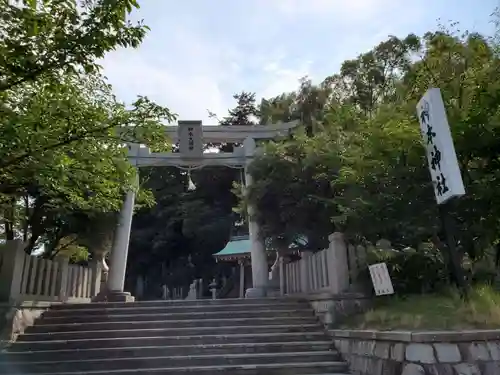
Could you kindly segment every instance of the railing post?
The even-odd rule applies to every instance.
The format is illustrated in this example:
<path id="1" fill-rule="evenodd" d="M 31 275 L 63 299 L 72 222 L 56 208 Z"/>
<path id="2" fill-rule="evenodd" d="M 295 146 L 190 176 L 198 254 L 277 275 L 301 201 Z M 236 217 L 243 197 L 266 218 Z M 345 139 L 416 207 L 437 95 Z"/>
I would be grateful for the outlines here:
<path id="1" fill-rule="evenodd" d="M 166 284 L 163 284 L 162 287 L 162 300 L 167 300 L 168 293 L 168 289 Z"/>
<path id="2" fill-rule="evenodd" d="M 210 289 L 212 294 L 212 298 L 214 301 L 217 297 L 217 284 L 215 279 L 214 278 L 212 282 L 209 286 Z"/>
<path id="3" fill-rule="evenodd" d="M 245 296 L 245 268 L 244 259 L 240 259 L 239 262 L 239 298 L 244 298 Z"/>
<path id="4" fill-rule="evenodd" d="M 347 247 L 345 243 L 343 234 L 339 232 L 335 232 L 329 236 L 330 245 L 328 251 L 328 269 L 330 284 L 329 286 L 332 293 L 341 293 L 347 290 L 349 286 L 349 266 L 347 256 Z"/>
<path id="5" fill-rule="evenodd" d="M 91 269 L 90 292 L 90 298 L 92 298 L 96 296 L 100 292 L 101 284 L 102 273 L 103 271 L 102 260 L 98 258 L 97 258 L 92 261 L 90 269 Z"/>
<path id="6" fill-rule="evenodd" d="M 19 240 L 14 240 L 10 241 L 7 241 L 0 251 L 0 301 L 15 301 L 19 299 L 22 292 L 21 288 L 23 275 L 23 272 L 26 255 L 24 251 L 24 243 Z"/>
<path id="7" fill-rule="evenodd" d="M 354 245 L 349 245 L 347 246 L 348 250 L 349 266 L 350 284 L 352 285 L 355 284 L 358 278 L 359 273 L 358 262 L 356 251 L 356 249 Z"/>
<path id="8" fill-rule="evenodd" d="M 64 302 L 67 301 L 68 297 L 68 285 L 69 279 L 68 281 L 69 271 L 69 262 L 67 258 L 60 258 L 59 260 L 60 278 L 60 288 L 58 298 L 60 302 Z"/>
<path id="9" fill-rule="evenodd" d="M 285 295 L 285 273 L 284 260 L 283 256 L 279 256 L 279 273 L 280 291 L 280 295 L 283 296 Z"/>
<path id="10" fill-rule="evenodd" d="M 310 253 L 310 252 L 305 251 L 307 252 L 301 252 L 301 259 L 299 264 L 300 280 L 301 285 L 300 286 L 300 292 L 303 293 L 307 293 L 309 290 L 309 281 L 310 277 L 309 272 L 309 262 L 311 254 Z"/>

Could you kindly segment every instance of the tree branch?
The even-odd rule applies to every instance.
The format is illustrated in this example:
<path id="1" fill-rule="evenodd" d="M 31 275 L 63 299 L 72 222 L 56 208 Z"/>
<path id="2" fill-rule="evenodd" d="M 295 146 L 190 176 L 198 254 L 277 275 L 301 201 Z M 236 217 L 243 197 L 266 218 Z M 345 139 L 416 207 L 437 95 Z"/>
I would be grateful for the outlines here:
<path id="1" fill-rule="evenodd" d="M 0 169 L 2 169 L 18 163 L 24 159 L 33 155 L 33 154 L 40 153 L 52 150 L 64 146 L 68 145 L 75 142 L 83 140 L 89 136 L 96 133 L 108 130 L 115 127 L 117 125 L 113 124 L 105 127 L 92 130 L 82 134 L 72 136 L 62 141 L 43 147 L 36 149 L 32 149 L 22 154 L 3 162 L 0 162 Z"/>

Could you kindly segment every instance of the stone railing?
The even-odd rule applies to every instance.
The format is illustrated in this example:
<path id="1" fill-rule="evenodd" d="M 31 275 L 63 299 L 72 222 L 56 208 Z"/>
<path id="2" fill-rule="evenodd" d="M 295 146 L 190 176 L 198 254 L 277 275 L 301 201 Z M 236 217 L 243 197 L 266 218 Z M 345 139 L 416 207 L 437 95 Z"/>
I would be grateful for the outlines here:
<path id="1" fill-rule="evenodd" d="M 0 250 L 0 301 L 15 303 L 26 301 L 69 302 L 89 302 L 100 290 L 100 276 L 97 268 L 92 268 L 69 264 L 67 259 L 50 260 L 26 254 L 24 250 L 24 243 L 20 241 L 8 241 Z"/>
<path id="2" fill-rule="evenodd" d="M 349 363 L 353 375 L 500 375 L 500 330 L 486 330 L 474 331 L 446 332 L 366 331 L 335 330 L 331 331 L 335 346 Z"/>
<path id="3" fill-rule="evenodd" d="M 366 251 L 364 247 L 360 246 L 355 247 L 346 243 L 342 234 L 337 232 L 330 235 L 329 238 L 330 244 L 328 248 L 315 253 L 307 252 L 302 252 L 300 260 L 285 264 L 281 258 L 280 269 L 284 271 L 280 274 L 280 284 L 281 294 L 286 295 L 320 293 L 338 294 L 347 292 L 353 289 L 358 278 L 359 272 L 366 266 Z"/>

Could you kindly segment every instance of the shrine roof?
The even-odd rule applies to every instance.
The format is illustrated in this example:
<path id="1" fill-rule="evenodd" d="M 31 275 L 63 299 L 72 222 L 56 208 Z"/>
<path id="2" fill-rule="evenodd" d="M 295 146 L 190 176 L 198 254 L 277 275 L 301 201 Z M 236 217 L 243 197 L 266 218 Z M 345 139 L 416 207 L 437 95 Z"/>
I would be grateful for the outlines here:
<path id="1" fill-rule="evenodd" d="M 248 236 L 239 236 L 237 237 L 233 237 L 222 250 L 215 254 L 214 253 L 214 257 L 228 260 L 235 259 L 246 258 L 250 257 L 251 243 Z M 297 248 L 299 244 L 305 246 L 308 240 L 304 237 L 300 237 L 298 241 L 298 245 L 291 245 L 290 248 Z M 270 248 L 268 251 L 272 251 Z"/>
<path id="2" fill-rule="evenodd" d="M 243 256 L 250 253 L 251 244 L 248 236 L 241 236 L 237 237 L 233 237 L 222 250 L 213 255 L 219 257 L 232 257 Z"/>

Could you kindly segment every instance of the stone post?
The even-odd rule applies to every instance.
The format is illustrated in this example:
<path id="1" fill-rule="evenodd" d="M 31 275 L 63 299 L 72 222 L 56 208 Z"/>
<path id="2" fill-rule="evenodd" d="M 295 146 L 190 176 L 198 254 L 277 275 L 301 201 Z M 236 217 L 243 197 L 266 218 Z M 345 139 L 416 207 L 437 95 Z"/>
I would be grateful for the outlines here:
<path id="1" fill-rule="evenodd" d="M 20 240 L 11 240 L 13 241 L 8 241 L 3 245 L 3 249 L 0 249 L 0 301 L 10 301 L 12 302 L 18 300 L 22 292 L 21 289 L 23 270 L 26 254 L 24 250 L 24 243 Z"/>
<path id="2" fill-rule="evenodd" d="M 307 251 L 303 251 L 302 253 L 301 251 L 301 259 L 299 264 L 300 270 L 299 269 L 300 275 L 300 292 L 302 293 L 306 293 L 308 292 L 310 287 L 309 282 L 310 278 L 309 271 L 309 264 L 311 253 Z"/>
<path id="3" fill-rule="evenodd" d="M 215 300 L 217 297 L 217 283 L 215 279 L 213 279 L 213 280 L 209 286 L 212 296 L 212 300 Z"/>
<path id="4" fill-rule="evenodd" d="M 265 297 L 267 293 L 268 279 L 268 269 L 267 256 L 263 240 L 260 234 L 260 229 L 258 224 L 253 217 L 255 210 L 250 204 L 248 208 L 249 236 L 251 247 L 251 257 L 252 277 L 253 287 L 246 291 L 246 298 L 254 298 Z M 255 144 L 255 140 L 251 138 L 247 138 L 244 142 L 244 149 L 246 158 L 245 177 L 245 184 L 246 188 L 252 185 L 253 180 L 248 168 L 255 153 L 256 146 Z"/>
<path id="5" fill-rule="evenodd" d="M 285 268 L 284 259 L 283 255 L 279 255 L 279 273 L 280 291 L 280 295 L 283 296 L 285 295 Z"/>
<path id="6" fill-rule="evenodd" d="M 92 261 L 90 267 L 92 271 L 92 275 L 93 279 L 91 281 L 91 286 L 90 297 L 92 298 L 96 296 L 100 293 L 101 283 L 103 268 L 103 257 L 106 255 L 102 254 L 94 254 L 95 258 Z"/>
<path id="7" fill-rule="evenodd" d="M 64 302 L 68 300 L 72 291 L 70 289 L 68 292 L 68 287 L 71 288 L 69 284 L 69 262 L 68 258 L 61 257 L 57 260 L 59 261 L 60 277 L 60 285 L 59 294 L 58 298 L 60 302 Z"/>
<path id="8" fill-rule="evenodd" d="M 345 292 L 349 289 L 349 268 L 347 252 L 347 247 L 345 243 L 343 234 L 339 232 L 335 232 L 329 236 L 330 244 L 328 250 L 328 276 L 330 283 L 329 287 L 331 292 L 335 294 Z"/>
<path id="9" fill-rule="evenodd" d="M 239 298 L 244 298 L 245 290 L 245 268 L 244 261 L 245 260 L 241 259 L 239 261 L 239 270 L 240 274 L 239 275 L 240 279 L 239 284 Z"/>

